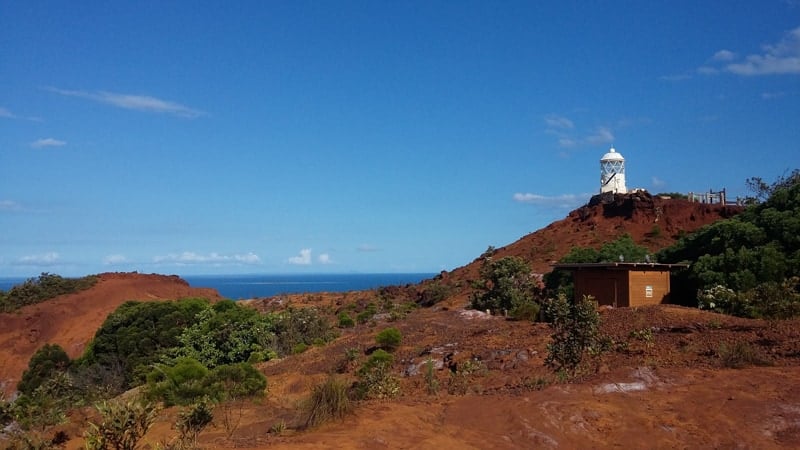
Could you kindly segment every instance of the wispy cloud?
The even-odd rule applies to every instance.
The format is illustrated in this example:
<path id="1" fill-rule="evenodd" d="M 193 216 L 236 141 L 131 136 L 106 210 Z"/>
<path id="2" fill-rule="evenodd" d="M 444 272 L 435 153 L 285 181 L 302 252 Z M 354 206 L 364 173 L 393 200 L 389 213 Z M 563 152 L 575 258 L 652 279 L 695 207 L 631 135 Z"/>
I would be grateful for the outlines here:
<path id="1" fill-rule="evenodd" d="M 572 208 L 583 205 L 593 195 L 588 193 L 580 194 L 566 194 L 554 196 L 548 196 L 531 193 L 515 193 L 513 196 L 513 200 L 520 203 L 530 204 L 539 206 L 563 208 Z"/>
<path id="2" fill-rule="evenodd" d="M 692 78 L 693 77 L 689 74 L 685 73 L 679 73 L 681 74 L 664 75 L 660 76 L 658 80 L 670 82 L 675 82 L 687 80 Z"/>
<path id="3" fill-rule="evenodd" d="M 62 95 L 67 96 L 83 98 L 125 109 L 146 112 L 168 114 L 185 118 L 194 118 L 206 115 L 203 111 L 186 106 L 175 102 L 169 101 L 146 95 L 116 93 L 104 91 L 96 91 L 92 92 L 77 90 L 68 90 L 51 87 L 47 87 L 46 90 Z"/>
<path id="4" fill-rule="evenodd" d="M 109 255 L 105 257 L 103 261 L 104 265 L 116 265 L 128 263 L 129 261 L 124 255 L 118 254 L 112 254 L 114 255 Z"/>
<path id="5" fill-rule="evenodd" d="M 310 265 L 312 261 L 312 250 L 308 248 L 304 249 L 301 249 L 298 255 L 289 258 L 288 261 L 289 264 L 298 265 Z"/>
<path id="6" fill-rule="evenodd" d="M 666 186 L 666 182 L 658 177 L 654 176 L 653 176 L 651 180 L 651 183 L 654 188 L 662 188 Z"/>
<path id="7" fill-rule="evenodd" d="M 554 114 L 548 114 L 544 119 L 547 127 L 553 129 L 573 129 L 574 125 L 573 121 L 568 118 Z"/>
<path id="8" fill-rule="evenodd" d="M 590 146 L 603 145 L 613 143 L 615 137 L 611 128 L 607 126 L 599 126 L 592 130 L 575 130 L 576 126 L 574 121 L 567 117 L 555 114 L 550 114 L 544 117 L 545 127 L 545 133 L 556 136 L 559 147 L 564 148 L 574 148 L 584 146 Z M 624 126 L 631 126 L 631 121 L 626 121 Z"/>
<path id="9" fill-rule="evenodd" d="M 320 264 L 326 265 L 333 264 L 333 261 L 328 253 L 323 253 L 319 255 L 317 259 Z"/>
<path id="10" fill-rule="evenodd" d="M 0 107 L 0 118 L 11 119 L 17 119 L 33 121 L 40 122 L 42 119 L 35 117 L 28 117 L 20 116 L 14 113 L 8 109 L 4 107 Z"/>
<path id="11" fill-rule="evenodd" d="M 261 263 L 260 257 L 252 252 L 241 254 L 225 255 L 214 252 L 206 254 L 201 254 L 189 251 L 179 253 L 173 253 L 161 256 L 154 257 L 153 261 L 158 264 L 195 265 L 201 265 L 205 264 L 212 265 L 256 265 Z"/>
<path id="12" fill-rule="evenodd" d="M 785 92 L 764 92 L 761 94 L 761 98 L 765 100 L 770 100 L 780 98 L 785 96 L 788 94 Z"/>
<path id="13" fill-rule="evenodd" d="M 10 200 L 0 200 L 0 211 L 20 211 L 22 210 L 22 206 L 18 203 L 14 201 Z"/>
<path id="14" fill-rule="evenodd" d="M 697 72 L 704 75 L 713 75 L 723 71 L 743 76 L 777 75 L 786 74 L 796 75 L 800 73 L 800 26 L 785 33 L 783 37 L 776 43 L 763 45 L 760 53 L 749 54 L 742 59 L 735 52 L 725 49 L 717 51 L 710 59 L 711 63 L 698 68 Z"/>
<path id="15" fill-rule="evenodd" d="M 377 252 L 381 250 L 377 247 L 369 244 L 361 244 L 355 249 L 359 252 L 367 253 L 372 252 Z"/>
<path id="16" fill-rule="evenodd" d="M 7 109 L 3 107 L 0 107 L 0 118 L 4 118 L 13 119 L 18 118 L 17 116 Z"/>
<path id="17" fill-rule="evenodd" d="M 712 57 L 712 61 L 730 61 L 734 60 L 738 56 L 734 52 L 724 49 L 716 52 Z"/>
<path id="18" fill-rule="evenodd" d="M 33 142 L 29 145 L 33 148 L 59 147 L 66 145 L 68 143 L 65 141 L 52 138 L 43 138 L 45 139 L 40 139 Z"/>
<path id="19" fill-rule="evenodd" d="M 60 255 L 56 252 L 46 252 L 48 253 L 23 256 L 17 260 L 17 265 L 28 266 L 52 266 L 58 264 L 60 260 Z"/>

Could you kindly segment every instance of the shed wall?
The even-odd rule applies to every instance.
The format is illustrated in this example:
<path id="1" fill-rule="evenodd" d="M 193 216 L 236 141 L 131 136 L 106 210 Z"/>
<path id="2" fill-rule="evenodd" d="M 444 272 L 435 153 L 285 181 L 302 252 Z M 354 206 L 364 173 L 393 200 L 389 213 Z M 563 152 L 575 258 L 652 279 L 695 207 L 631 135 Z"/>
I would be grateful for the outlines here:
<path id="1" fill-rule="evenodd" d="M 666 303 L 667 297 L 670 291 L 670 271 L 629 271 L 629 289 L 630 295 L 629 306 L 636 306 Z"/>
<path id="2" fill-rule="evenodd" d="M 628 271 L 620 270 L 593 269 L 589 268 L 575 271 L 573 275 L 574 284 L 575 300 L 580 299 L 584 295 L 589 295 L 593 296 L 599 305 L 608 305 L 618 307 L 630 306 L 628 299 L 629 292 Z"/>

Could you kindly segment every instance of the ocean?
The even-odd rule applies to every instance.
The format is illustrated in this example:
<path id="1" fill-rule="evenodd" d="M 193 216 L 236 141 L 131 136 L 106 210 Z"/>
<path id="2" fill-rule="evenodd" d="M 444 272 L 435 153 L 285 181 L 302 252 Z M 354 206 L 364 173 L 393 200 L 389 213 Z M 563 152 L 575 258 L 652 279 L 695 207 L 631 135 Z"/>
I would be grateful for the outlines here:
<path id="1" fill-rule="evenodd" d="M 223 296 L 233 300 L 273 296 L 281 294 L 327 292 L 343 292 L 355 290 L 366 290 L 384 286 L 412 284 L 434 277 L 434 273 L 386 273 L 382 274 L 316 274 L 256 275 L 191 275 L 181 276 L 193 287 L 207 287 L 216 289 Z M 0 278 L 0 290 L 6 291 L 15 285 L 25 281 L 25 278 Z"/>

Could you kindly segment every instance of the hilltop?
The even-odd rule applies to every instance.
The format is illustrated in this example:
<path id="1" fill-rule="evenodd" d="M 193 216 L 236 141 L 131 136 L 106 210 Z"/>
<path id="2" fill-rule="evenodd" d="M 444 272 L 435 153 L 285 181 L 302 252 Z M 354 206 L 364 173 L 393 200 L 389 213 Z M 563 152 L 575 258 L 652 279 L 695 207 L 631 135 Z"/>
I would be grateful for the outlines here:
<path id="1" fill-rule="evenodd" d="M 215 289 L 191 287 L 186 281 L 176 276 L 130 273 L 105 273 L 99 275 L 99 280 L 92 288 L 73 294 L 63 295 L 45 302 L 26 306 L 12 313 L 0 313 L 0 352 L 3 363 L 0 367 L 0 391 L 12 392 L 31 356 L 46 343 L 60 344 L 72 359 L 81 355 L 99 327 L 108 315 L 127 300 L 151 301 L 192 297 L 202 297 L 217 301 L 222 298 Z"/>
<path id="2" fill-rule="evenodd" d="M 201 448 L 522 448 L 562 448 L 626 446 L 656 448 L 701 447 L 795 448 L 800 445 L 800 413 L 796 407 L 800 392 L 800 319 L 773 321 L 738 318 L 695 309 L 669 305 L 601 310 L 601 332 L 609 338 L 610 348 L 595 360 L 591 369 L 570 380 L 560 380 L 544 363 L 551 331 L 547 324 L 508 320 L 465 308 L 464 291 L 431 307 L 417 307 L 420 295 L 433 280 L 419 286 L 389 287 L 370 291 L 294 295 L 238 302 L 261 311 L 279 311 L 291 306 L 317 309 L 335 324 L 342 313 L 365 315 L 352 327 L 339 328 L 339 336 L 327 345 L 313 346 L 294 355 L 255 364 L 269 381 L 265 398 L 241 404 L 241 422 L 230 437 L 220 423 L 203 431 L 198 440 Z M 653 251 L 706 224 L 739 213 L 739 208 L 629 195 L 606 202 L 592 202 L 562 219 L 499 250 L 495 254 L 523 256 L 538 271 L 544 271 L 574 245 L 599 245 L 626 232 Z M 23 310 L 22 317 L 50 317 L 47 339 L 60 343 L 73 356 L 81 353 L 76 327 L 87 340 L 118 301 L 93 316 L 71 313 L 89 308 L 82 304 L 102 297 L 152 299 L 204 294 L 218 299 L 214 290 L 198 291 L 176 277 L 105 274 L 99 283 L 81 295 L 64 296 Z M 390 326 L 402 332 L 402 343 L 395 351 L 391 373 L 399 379 L 400 397 L 362 402 L 344 419 L 305 430 L 303 407 L 313 388 L 332 375 L 352 383 L 355 369 L 375 348 L 375 334 Z M 86 420 L 98 420 L 91 408 L 73 412 L 70 422 L 55 428 L 68 436 L 67 448 L 82 448 Z M 162 412 L 144 441 L 152 446 L 172 438 L 178 408 L 168 408 Z M 480 259 L 438 278 L 454 284 L 476 275 Z M 0 352 L 4 360 L 14 342 L 6 338 Z M 18 337 L 27 329 L 23 320 L 15 322 Z M 426 376 L 426 364 L 434 369 Z M 37 345 L 47 340 L 39 335 Z"/>
<path id="3" fill-rule="evenodd" d="M 534 272 L 543 274 L 551 271 L 551 265 L 567 254 L 573 247 L 589 247 L 598 248 L 604 243 L 613 240 L 626 233 L 638 244 L 655 252 L 676 242 L 679 237 L 719 220 L 732 217 L 744 210 L 742 206 L 700 203 L 677 198 L 664 198 L 643 192 L 621 195 L 616 195 L 609 199 L 594 195 L 589 203 L 572 211 L 563 219 L 556 221 L 541 229 L 531 233 L 508 245 L 495 249 L 493 257 L 517 256 L 526 260 Z M 478 278 L 483 257 L 478 257 L 470 263 L 442 275 L 445 282 L 451 285 L 464 284 Z"/>

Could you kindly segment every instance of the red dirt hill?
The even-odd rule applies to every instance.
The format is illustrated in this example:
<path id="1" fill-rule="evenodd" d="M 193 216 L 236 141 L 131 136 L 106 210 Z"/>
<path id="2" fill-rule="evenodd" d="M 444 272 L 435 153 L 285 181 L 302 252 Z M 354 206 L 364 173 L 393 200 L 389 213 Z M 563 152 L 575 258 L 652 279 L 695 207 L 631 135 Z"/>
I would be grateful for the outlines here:
<path id="1" fill-rule="evenodd" d="M 733 217 L 744 209 L 739 206 L 697 203 L 682 199 L 671 199 L 652 196 L 645 191 L 604 199 L 598 195 L 587 204 L 569 213 L 567 217 L 530 234 L 509 245 L 496 249 L 495 257 L 518 256 L 528 261 L 535 273 L 546 273 L 551 271 L 550 265 L 564 256 L 574 247 L 589 247 L 598 248 L 626 233 L 631 235 L 635 242 L 655 252 L 676 242 L 682 233 L 689 233 L 721 219 Z M 456 269 L 446 277 L 453 282 L 477 279 L 482 261 L 480 257 L 467 265 Z"/>
<path id="2" fill-rule="evenodd" d="M 79 357 L 106 317 L 124 302 L 130 300 L 149 301 L 190 297 L 203 297 L 213 300 L 222 299 L 215 289 L 189 287 L 188 283 L 177 276 L 149 275 L 134 273 L 106 273 L 99 275 L 99 281 L 90 289 L 77 293 L 60 296 L 42 303 L 27 306 L 13 313 L 0 313 L 0 348 L 2 352 L 2 364 L 0 368 L 0 391 L 13 392 L 30 358 L 39 348 L 48 343 L 61 345 L 71 358 Z"/>

